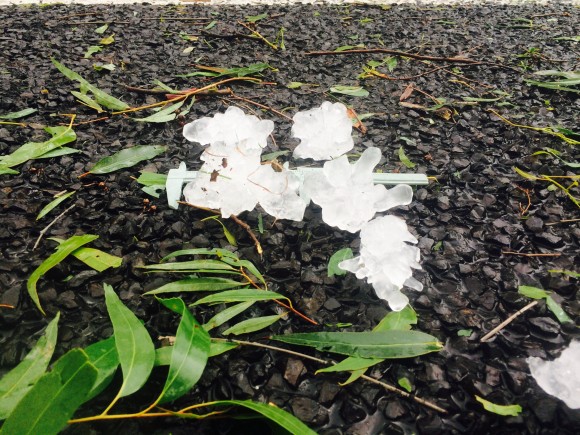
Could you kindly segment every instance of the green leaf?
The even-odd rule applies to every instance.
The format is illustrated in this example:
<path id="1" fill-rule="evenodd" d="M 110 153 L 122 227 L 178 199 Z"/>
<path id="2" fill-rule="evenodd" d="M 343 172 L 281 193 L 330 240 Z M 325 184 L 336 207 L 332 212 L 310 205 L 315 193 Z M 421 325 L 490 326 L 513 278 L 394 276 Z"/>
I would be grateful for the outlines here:
<path id="1" fill-rule="evenodd" d="M 223 341 L 213 341 L 212 339 L 211 343 L 209 356 L 212 357 L 219 355 L 236 348 L 239 347 L 239 344 L 231 342 Z"/>
<path id="2" fill-rule="evenodd" d="M 328 367 L 323 368 L 316 371 L 315 374 L 322 373 L 331 372 L 350 371 L 354 371 L 363 370 L 363 374 L 366 369 L 385 360 L 381 358 L 378 358 L 348 357 L 342 361 Z"/>
<path id="3" fill-rule="evenodd" d="M 328 277 L 331 277 L 335 275 L 345 275 L 347 272 L 344 270 L 339 268 L 338 264 L 343 261 L 349 259 L 353 258 L 353 251 L 349 248 L 343 248 L 332 255 L 328 262 L 327 271 Z"/>
<path id="4" fill-rule="evenodd" d="M 76 91 L 71 91 L 71 94 L 76 97 L 79 101 L 90 108 L 94 109 L 95 110 L 99 113 L 105 112 L 104 111 L 104 109 L 92 98 L 88 95 L 87 94 Z"/>
<path id="5" fill-rule="evenodd" d="M 228 257 L 222 257 L 221 261 L 237 268 L 244 268 L 257 278 L 259 279 L 262 284 L 267 285 L 265 280 L 262 274 L 258 270 L 253 263 L 247 260 L 241 260 L 236 258 Z"/>
<path id="6" fill-rule="evenodd" d="M 291 82 L 287 84 L 287 88 L 292 89 L 298 89 L 302 87 L 302 86 L 306 84 L 302 82 Z"/>
<path id="7" fill-rule="evenodd" d="M 412 389 L 412 386 L 408 378 L 404 377 L 398 379 L 398 385 L 408 392 L 411 393 Z"/>
<path id="8" fill-rule="evenodd" d="M 165 186 L 167 179 L 167 174 L 160 174 L 151 172 L 141 171 L 141 175 L 135 180 L 140 184 L 146 186 L 159 186 L 157 185 Z"/>
<path id="9" fill-rule="evenodd" d="M 39 213 L 36 218 L 37 221 L 46 215 L 55 208 L 67 199 L 76 193 L 76 191 L 67 192 L 65 191 L 64 193 L 58 194 L 58 196 L 52 201 L 45 206 Z"/>
<path id="10" fill-rule="evenodd" d="M 86 59 L 91 58 L 93 54 L 97 53 L 102 51 L 102 46 L 98 45 L 93 45 L 95 46 L 89 46 L 85 53 L 83 57 Z"/>
<path id="11" fill-rule="evenodd" d="M 139 268 L 150 270 L 161 271 L 196 272 L 200 270 L 224 271 L 235 271 L 235 269 L 229 265 L 219 260 L 193 260 L 191 261 L 179 262 L 165 263 L 142 266 Z"/>
<path id="12" fill-rule="evenodd" d="M 272 404 L 266 404 L 252 401 L 232 400 L 220 400 L 218 401 L 211 402 L 212 405 L 221 406 L 228 406 L 232 405 L 245 407 L 258 413 L 281 426 L 285 430 L 295 435 L 316 435 L 316 433 L 309 428 L 297 418 Z"/>
<path id="13" fill-rule="evenodd" d="M 397 58 L 395 57 L 387 57 L 384 62 L 386 65 L 389 72 L 392 72 L 396 67 L 398 63 Z"/>
<path id="14" fill-rule="evenodd" d="M 15 170 L 13 170 L 5 166 L 1 165 L 0 166 L 0 175 L 13 174 L 19 174 L 19 172 Z"/>
<path id="15" fill-rule="evenodd" d="M 330 92 L 335 93 L 356 97 L 365 97 L 369 95 L 369 92 L 362 87 L 358 86 L 345 86 L 337 85 L 330 88 Z"/>
<path id="16" fill-rule="evenodd" d="M 291 344 L 313 347 L 321 351 L 331 352 L 365 358 L 409 358 L 440 350 L 444 347 L 435 337 L 419 331 L 391 330 L 393 331 L 369 332 L 336 332 L 298 333 L 272 336 L 271 339 Z"/>
<path id="17" fill-rule="evenodd" d="M 221 354 L 236 348 L 240 346 L 236 343 L 225 341 L 216 341 L 212 340 L 210 343 L 210 348 L 209 352 L 208 357 L 214 357 Z M 156 349 L 155 362 L 155 367 L 162 366 L 166 366 L 170 365 L 172 356 L 173 346 L 165 346 Z"/>
<path id="18" fill-rule="evenodd" d="M 253 318 L 248 319 L 238 323 L 227 329 L 221 334 L 226 335 L 232 334 L 237 335 L 244 334 L 258 331 L 268 327 L 277 321 L 283 316 L 287 314 L 283 313 L 278 315 L 265 316 Z"/>
<path id="19" fill-rule="evenodd" d="M 94 165 L 89 172 L 93 174 L 106 174 L 121 169 L 131 167 L 143 161 L 151 159 L 165 152 L 169 147 L 155 145 L 151 146 L 147 145 L 135 146 L 121 151 L 102 159 Z"/>
<path id="20" fill-rule="evenodd" d="M 210 338 L 207 332 L 198 323 L 188 310 L 186 305 L 179 297 L 169 299 L 158 299 L 164 306 L 181 315 L 181 319 L 172 352 L 168 376 L 160 397 L 159 404 L 172 401 L 184 395 L 197 383 L 204 371 L 207 361 L 210 348 Z"/>
<path id="21" fill-rule="evenodd" d="M 558 303 L 549 295 L 546 298 L 546 302 L 547 306 L 552 312 L 556 317 L 560 323 L 573 322 L 573 320 L 569 317 Z"/>
<path id="22" fill-rule="evenodd" d="M 521 176 L 525 178 L 530 180 L 535 181 L 539 178 L 522 170 L 516 167 L 513 167 L 514 170 Z"/>
<path id="23" fill-rule="evenodd" d="M 242 302 L 235 305 L 227 308 L 219 312 L 203 325 L 202 325 L 205 330 L 208 331 L 225 323 L 249 308 L 254 304 L 254 301 L 248 301 L 246 302 Z"/>
<path id="24" fill-rule="evenodd" d="M 210 22 L 204 29 L 205 30 L 209 30 L 216 26 L 217 22 L 218 21 L 214 20 Z"/>
<path id="25" fill-rule="evenodd" d="M 57 265 L 78 248 L 97 239 L 99 236 L 87 234 L 88 235 L 77 236 L 73 236 L 59 245 L 54 253 L 37 267 L 30 276 L 27 282 L 27 289 L 30 296 L 39 310 L 44 314 L 46 314 L 42 308 L 38 297 L 36 285 L 40 278 L 51 269 Z"/>
<path id="26" fill-rule="evenodd" d="M 237 302 L 256 301 L 262 301 L 280 299 L 286 299 L 286 297 L 280 294 L 266 290 L 248 289 L 242 289 L 240 290 L 230 290 L 221 292 L 217 294 L 212 294 L 197 301 L 192 305 L 208 304 Z"/>
<path id="27" fill-rule="evenodd" d="M 472 335 L 473 331 L 472 329 L 462 329 L 457 331 L 457 335 L 461 337 L 469 337 Z"/>
<path id="28" fill-rule="evenodd" d="M 268 17 L 268 14 L 266 13 L 262 14 L 261 14 L 253 16 L 247 16 L 245 17 L 246 21 L 251 23 L 255 23 Z"/>
<path id="29" fill-rule="evenodd" d="M 397 312 L 395 311 L 388 313 L 377 326 L 372 330 L 376 332 L 378 331 L 399 330 L 410 330 L 412 326 L 417 324 L 417 317 L 416 313 L 413 308 L 409 304 L 402 310 Z"/>
<path id="30" fill-rule="evenodd" d="M 44 334 L 37 342 L 31 350 L 18 365 L 3 376 L 0 380 L 0 420 L 6 419 L 18 403 L 45 372 L 55 349 L 57 338 L 57 330 L 60 312 L 55 317 L 48 325 L 45 330 Z"/>
<path id="31" fill-rule="evenodd" d="M 410 160 L 406 155 L 402 146 L 401 146 L 398 151 L 398 155 L 399 159 L 406 167 L 410 169 L 415 168 L 416 164 L 410 161 Z"/>
<path id="32" fill-rule="evenodd" d="M 195 248 L 193 249 L 188 249 L 176 251 L 173 252 L 163 258 L 162 258 L 161 262 L 164 262 L 168 260 L 179 256 L 194 255 L 209 255 L 216 256 L 219 258 L 226 257 L 238 260 L 237 255 L 225 249 L 217 248 L 210 249 L 202 248 Z"/>
<path id="33" fill-rule="evenodd" d="M 49 152 L 66 144 L 76 140 L 76 133 L 69 127 L 46 127 L 45 131 L 52 135 L 51 139 L 41 143 L 31 142 L 26 143 L 9 155 L 0 156 L 0 167 L 13 167 L 29 160 L 38 158 Z"/>
<path id="34" fill-rule="evenodd" d="M 105 45 L 109 45 L 115 42 L 114 35 L 114 34 L 102 38 L 99 42 L 100 44 Z"/>
<path id="35" fill-rule="evenodd" d="M 261 213 L 259 213 L 257 218 L 258 222 L 258 230 L 260 234 L 262 234 L 264 233 L 264 229 L 263 218 Z"/>
<path id="36" fill-rule="evenodd" d="M 208 220 L 214 220 L 220 224 L 222 228 L 225 237 L 230 245 L 237 247 L 237 242 L 235 238 L 219 218 L 218 216 L 210 216 L 201 220 L 202 222 Z"/>
<path id="37" fill-rule="evenodd" d="M 580 278 L 580 273 L 574 272 L 575 271 L 565 270 L 551 269 L 547 271 L 552 274 L 554 274 L 558 273 L 559 274 L 564 274 L 570 276 L 574 278 Z"/>
<path id="38" fill-rule="evenodd" d="M 176 103 L 167 106 L 153 114 L 144 118 L 133 118 L 134 121 L 142 122 L 161 123 L 168 122 L 174 120 L 177 116 L 177 110 L 185 103 L 185 99 Z"/>
<path id="39" fill-rule="evenodd" d="M 71 255 L 97 271 L 101 272 L 111 267 L 119 267 L 122 263 L 122 258 L 107 253 L 97 249 L 85 247 L 81 247 L 74 251 Z M 65 241 L 62 239 L 53 237 L 48 240 L 53 240 L 60 244 Z"/>
<path id="40" fill-rule="evenodd" d="M 543 155 L 547 154 L 555 157 L 568 167 L 575 168 L 575 169 L 580 168 L 580 163 L 575 163 L 566 161 L 560 157 L 561 152 L 560 154 L 558 151 L 551 148 L 546 147 L 545 146 L 544 151 L 538 151 L 533 153 L 532 156 Z"/>
<path id="41" fill-rule="evenodd" d="M 86 348 L 84 350 L 88 357 L 90 362 L 97 370 L 97 377 L 93 386 L 85 401 L 87 401 L 95 397 L 99 394 L 110 384 L 119 365 L 119 360 L 116 348 L 114 336 L 108 338 L 92 344 Z"/>
<path id="42" fill-rule="evenodd" d="M 338 47 L 333 51 L 335 52 L 339 52 L 351 50 L 356 49 L 363 48 L 365 47 L 364 44 L 359 44 L 357 45 L 346 45 Z"/>
<path id="43" fill-rule="evenodd" d="M 516 404 L 514 405 L 498 405 L 488 401 L 476 395 L 475 396 L 476 400 L 482 404 L 485 410 L 499 415 L 506 416 L 518 416 L 522 411 L 521 406 Z"/>
<path id="44" fill-rule="evenodd" d="M 235 288 L 243 287 L 245 284 L 240 282 L 224 278 L 210 277 L 202 277 L 200 278 L 194 277 L 168 283 L 156 289 L 147 292 L 142 295 L 152 295 L 168 293 L 187 292 L 210 291 L 220 291 Z"/>
<path id="45" fill-rule="evenodd" d="M 112 63 L 104 64 L 100 62 L 98 62 L 93 64 L 93 69 L 96 71 L 101 71 L 103 70 L 110 71 L 110 72 L 115 70 L 116 68 L 117 67 L 113 64 Z"/>
<path id="46" fill-rule="evenodd" d="M 42 159 L 58 157 L 65 155 L 67 155 L 81 152 L 80 150 L 68 147 L 63 146 L 55 149 L 44 154 L 38 157 L 38 159 Z"/>
<path id="47" fill-rule="evenodd" d="M 73 349 L 58 360 L 50 373 L 45 374 L 32 388 L 18 404 L 3 425 L 0 434 L 35 435 L 39 434 L 46 435 L 58 434 L 65 426 L 76 410 L 85 400 L 97 377 L 97 370 L 90 363 L 86 354 L 80 349 Z"/>
<path id="48" fill-rule="evenodd" d="M 66 77 L 71 80 L 79 82 L 81 86 L 81 92 L 84 93 L 83 89 L 93 94 L 98 104 L 102 105 L 109 109 L 114 110 L 121 111 L 130 107 L 127 104 L 99 89 L 91 84 L 77 73 L 64 66 L 52 57 L 51 60 L 55 67 Z"/>
<path id="49" fill-rule="evenodd" d="M 548 297 L 549 293 L 542 289 L 536 287 L 528 286 L 519 286 L 518 289 L 518 293 L 519 293 L 527 297 L 534 299 L 544 299 Z"/>
<path id="50" fill-rule="evenodd" d="M 107 30 L 109 26 L 108 24 L 105 24 L 101 26 L 94 30 L 94 32 L 98 34 L 102 34 Z"/>
<path id="51" fill-rule="evenodd" d="M 38 111 L 36 109 L 28 108 L 27 108 L 16 112 L 12 112 L 4 115 L 0 115 L 0 120 L 12 120 L 22 118 Z"/>
<path id="52" fill-rule="evenodd" d="M 155 360 L 155 349 L 148 332 L 131 310 L 124 306 L 110 285 L 104 283 L 106 305 L 113 327 L 116 347 L 123 374 L 123 381 L 118 396 L 123 397 L 138 391 L 148 379 Z"/>

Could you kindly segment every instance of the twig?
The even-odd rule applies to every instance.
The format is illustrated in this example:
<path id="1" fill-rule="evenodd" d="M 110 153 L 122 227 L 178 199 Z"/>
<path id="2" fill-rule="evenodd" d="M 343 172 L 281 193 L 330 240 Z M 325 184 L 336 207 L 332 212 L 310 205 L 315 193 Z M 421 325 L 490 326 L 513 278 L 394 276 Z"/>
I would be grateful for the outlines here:
<path id="1" fill-rule="evenodd" d="M 51 227 L 61 218 L 68 212 L 74 208 L 76 204 L 73 204 L 60 214 L 52 221 L 42 230 L 41 230 L 36 242 L 33 247 L 33 250 L 35 250 L 40 242 L 42 238 Z"/>
<path id="2" fill-rule="evenodd" d="M 516 185 L 515 187 L 520 190 L 526 194 L 528 203 L 525 207 L 523 207 L 521 202 L 519 203 L 520 215 L 523 218 L 528 211 L 531 206 L 531 203 L 530 190 L 521 187 Z"/>
<path id="3" fill-rule="evenodd" d="M 0 304 L 0 308 L 9 308 L 14 309 L 15 307 L 11 305 L 5 304 Z"/>
<path id="4" fill-rule="evenodd" d="M 277 114 L 277 115 L 286 119 L 292 122 L 292 118 L 281 112 L 269 106 L 267 106 L 244 97 L 241 97 L 237 95 L 232 93 L 232 96 L 228 98 L 231 99 L 240 100 L 272 112 L 273 113 Z"/>
<path id="5" fill-rule="evenodd" d="M 393 77 L 378 71 L 372 71 L 368 74 L 382 78 L 393 81 L 403 81 L 412 80 L 435 72 L 447 68 L 447 66 L 441 66 L 419 74 L 411 76 Z"/>
<path id="6" fill-rule="evenodd" d="M 509 317 L 492 330 L 490 332 L 480 339 L 480 342 L 486 342 L 498 333 L 503 329 L 516 318 L 526 311 L 538 304 L 537 300 L 530 303 Z"/>
<path id="7" fill-rule="evenodd" d="M 238 20 L 238 24 L 242 26 L 251 32 L 253 36 L 261 40 L 266 43 L 269 47 L 276 51 L 277 49 L 278 51 L 278 46 L 272 43 L 257 31 L 255 30 L 254 30 L 244 23 Z"/>
<path id="8" fill-rule="evenodd" d="M 544 225 L 548 226 L 552 226 L 555 225 L 562 223 L 567 223 L 576 222 L 580 221 L 580 218 L 576 218 L 578 219 L 568 219 L 562 220 L 555 222 L 547 223 Z"/>
<path id="9" fill-rule="evenodd" d="M 153 95 L 165 95 L 169 93 L 166 90 L 160 89 L 148 89 L 130 86 L 128 85 L 123 85 L 126 90 L 137 93 Z M 196 94 L 197 95 L 205 96 L 220 95 L 231 95 L 233 92 L 228 87 L 227 89 L 219 90 L 221 89 L 204 91 Z M 184 94 L 181 92 L 176 92 L 170 95 L 175 95 L 177 96 Z"/>
<path id="10" fill-rule="evenodd" d="M 246 231 L 250 237 L 254 242 L 256 249 L 256 250 L 261 257 L 263 253 L 263 250 L 259 241 L 251 229 L 249 225 L 240 219 L 236 216 L 232 214 L 230 217 L 233 220 L 239 225 L 246 230 Z"/>
<path id="11" fill-rule="evenodd" d="M 374 53 L 381 53 L 406 57 L 420 60 L 424 60 L 444 62 L 464 63 L 469 64 L 484 64 L 480 61 L 479 61 L 462 57 L 442 57 L 422 55 L 400 51 L 380 48 L 371 48 L 367 49 L 359 49 L 339 51 L 318 51 L 306 52 L 305 55 L 312 56 L 337 55 Z"/>
<path id="12" fill-rule="evenodd" d="M 337 364 L 333 361 L 329 361 L 287 349 L 261 343 L 230 339 L 212 339 L 216 341 L 232 342 L 237 344 L 258 347 L 264 348 L 285 353 L 320 363 L 327 366 Z M 403 397 L 411 399 L 425 406 L 442 413 L 447 413 L 447 411 L 435 404 L 404 391 L 386 383 L 363 374 L 361 378 L 381 386 L 389 391 L 397 394 Z"/>
<path id="13" fill-rule="evenodd" d="M 514 255 L 528 257 L 558 257 L 562 255 L 561 253 L 523 253 L 511 251 L 501 251 L 502 254 L 510 255 Z"/>

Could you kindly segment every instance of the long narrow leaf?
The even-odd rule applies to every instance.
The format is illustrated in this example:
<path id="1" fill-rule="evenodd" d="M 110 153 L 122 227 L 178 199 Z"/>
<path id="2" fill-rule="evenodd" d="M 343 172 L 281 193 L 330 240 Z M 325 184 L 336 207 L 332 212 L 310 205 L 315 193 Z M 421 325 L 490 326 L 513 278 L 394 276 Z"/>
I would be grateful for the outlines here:
<path id="1" fill-rule="evenodd" d="M 258 331 L 268 327 L 277 321 L 287 313 L 281 313 L 283 314 L 252 318 L 242 321 L 223 331 L 223 335 L 230 335 L 228 334 L 237 335 L 244 334 Z"/>
<path id="2" fill-rule="evenodd" d="M 36 220 L 39 220 L 59 205 L 64 201 L 76 193 L 75 191 L 70 191 L 72 192 L 65 193 L 59 196 L 46 205 L 39 213 L 36 218 Z"/>
<path id="3" fill-rule="evenodd" d="M 133 118 L 134 121 L 142 122 L 161 123 L 168 122 L 174 120 L 177 116 L 177 110 L 185 103 L 185 99 L 176 103 L 172 104 L 153 114 L 144 118 Z"/>
<path id="4" fill-rule="evenodd" d="M 27 289 L 30 296 L 39 310 L 44 314 L 45 313 L 41 306 L 40 301 L 38 297 L 36 285 L 38 281 L 44 274 L 57 265 L 78 248 L 98 238 L 99 236 L 87 234 L 88 235 L 77 236 L 73 236 L 58 246 L 55 252 L 35 269 L 27 281 Z"/>
<path id="5" fill-rule="evenodd" d="M 122 258 L 120 257 L 114 256 L 98 249 L 85 247 L 80 247 L 70 254 L 90 267 L 100 272 L 112 267 L 119 267 L 122 263 Z M 64 242 L 64 240 L 56 237 L 52 237 L 48 240 L 53 240 L 60 244 Z"/>
<path id="6" fill-rule="evenodd" d="M 92 167 L 89 172 L 93 174 L 106 174 L 121 169 L 131 167 L 143 161 L 151 159 L 163 153 L 167 150 L 167 146 L 151 145 L 145 145 L 141 146 L 136 146 L 129 148 L 123 150 L 110 156 L 103 158 Z"/>
<path id="7" fill-rule="evenodd" d="M 149 334 L 145 328 L 131 310 L 124 306 L 110 285 L 105 284 L 104 289 L 107 309 L 113 326 L 116 347 L 123 374 L 123 381 L 118 396 L 123 397 L 131 394 L 140 389 L 147 380 L 152 370 L 155 359 L 155 349 Z"/>
<path id="8" fill-rule="evenodd" d="M 39 378 L 43 375 L 47 368 L 54 351 L 57 339 L 57 328 L 60 314 L 58 312 L 56 316 L 47 326 L 44 334 L 21 362 L 13 369 L 4 375 L 0 380 L 0 420 L 5 420 L 17 404 L 32 387 Z"/>
<path id="9" fill-rule="evenodd" d="M 63 429 L 76 410 L 85 400 L 97 377 L 97 369 L 89 362 L 88 357 L 82 349 L 74 349 L 67 353 L 55 363 L 53 370 L 42 377 L 18 404 L 0 430 L 0 434 L 5 435 L 17 434 L 22 435 L 56 435 Z"/>
<path id="10" fill-rule="evenodd" d="M 161 271 L 178 271 L 207 270 L 217 270 L 215 271 L 224 270 L 234 271 L 236 270 L 229 265 L 217 260 L 193 260 L 191 261 L 149 265 L 147 266 L 141 266 L 142 269 Z"/>
<path id="11" fill-rule="evenodd" d="M 144 295 L 152 295 L 168 293 L 210 291 L 219 291 L 242 287 L 244 284 L 230 279 L 209 277 L 203 277 L 201 278 L 188 278 L 181 280 L 168 283 L 156 289 L 144 293 Z"/>
<path id="12" fill-rule="evenodd" d="M 171 253 L 163 258 L 162 258 L 161 262 L 165 262 L 170 259 L 180 256 L 192 255 L 209 255 L 216 256 L 220 258 L 224 257 L 239 260 L 237 255 L 225 249 L 217 248 L 210 249 L 202 248 L 195 248 L 193 249 L 188 249 L 176 251 Z"/>
<path id="13" fill-rule="evenodd" d="M 0 120 L 12 120 L 21 118 L 29 115 L 36 112 L 38 110 L 30 108 L 28 108 L 20 111 L 8 113 L 9 114 L 0 115 Z"/>
<path id="14" fill-rule="evenodd" d="M 96 368 L 98 373 L 94 384 L 86 399 L 87 401 L 101 393 L 110 383 L 119 365 L 119 360 L 116 348 L 114 336 L 112 336 L 107 339 L 96 342 L 84 349 L 92 365 Z"/>
<path id="15" fill-rule="evenodd" d="M 286 297 L 280 294 L 271 291 L 250 289 L 242 289 L 240 290 L 230 290 L 221 292 L 217 294 L 212 294 L 197 301 L 192 305 L 223 303 L 239 302 L 252 301 L 261 301 L 279 299 L 285 299 Z"/>
<path id="16" fill-rule="evenodd" d="M 222 405 L 227 406 L 232 405 L 245 407 L 258 413 L 281 426 L 284 429 L 294 435 L 316 435 L 316 433 L 309 428 L 297 418 L 272 404 L 266 404 L 252 401 L 232 400 L 221 400 L 219 401 L 212 402 L 213 405 Z"/>
<path id="17" fill-rule="evenodd" d="M 251 307 L 254 303 L 254 301 L 249 301 L 247 302 L 242 302 L 240 303 L 225 309 L 219 312 L 206 323 L 202 326 L 206 331 L 210 331 L 212 329 L 220 326 L 224 323 L 230 320 L 244 311 Z"/>
<path id="18" fill-rule="evenodd" d="M 197 383 L 204 371 L 210 349 L 210 338 L 207 332 L 198 323 L 188 310 L 184 302 L 179 297 L 169 299 L 158 299 L 164 306 L 181 315 L 181 320 L 177 331 L 175 343 L 173 347 L 168 377 L 161 393 L 159 404 L 172 401 L 184 395 Z"/>
<path id="19" fill-rule="evenodd" d="M 418 331 L 393 330 L 384 332 L 335 332 L 299 333 L 284 335 L 277 335 L 270 338 L 274 340 L 281 341 L 286 343 L 314 347 L 318 350 L 366 358 L 404 358 L 413 357 L 441 350 L 443 346 L 434 336 Z"/>

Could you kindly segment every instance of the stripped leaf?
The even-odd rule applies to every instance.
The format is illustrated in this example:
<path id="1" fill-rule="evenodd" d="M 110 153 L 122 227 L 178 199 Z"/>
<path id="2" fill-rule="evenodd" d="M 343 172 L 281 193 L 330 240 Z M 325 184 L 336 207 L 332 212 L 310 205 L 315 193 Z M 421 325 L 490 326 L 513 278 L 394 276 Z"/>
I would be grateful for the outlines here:
<path id="1" fill-rule="evenodd" d="M 254 301 L 249 301 L 245 302 L 242 302 L 235 305 L 227 308 L 219 312 L 214 316 L 206 323 L 201 326 L 207 331 L 220 326 L 233 318 L 249 308 L 254 304 Z"/>
<path id="2" fill-rule="evenodd" d="M 104 112 L 104 109 L 92 98 L 88 95 L 87 94 L 76 91 L 71 91 L 71 94 L 77 98 L 80 102 L 88 107 L 93 109 L 100 113 Z"/>
<path id="3" fill-rule="evenodd" d="M 191 260 L 193 261 L 178 262 L 140 266 L 140 268 L 149 270 L 162 272 L 165 271 L 188 272 L 197 272 L 201 270 L 222 271 L 232 271 L 237 272 L 233 267 L 221 261 L 215 260 Z"/>
<path id="4" fill-rule="evenodd" d="M 238 323 L 227 329 L 221 334 L 226 335 L 230 335 L 228 334 L 237 335 L 244 334 L 258 331 L 268 327 L 277 321 L 287 313 L 283 313 L 278 315 L 265 316 L 253 318 L 248 319 Z"/>
<path id="5" fill-rule="evenodd" d="M 56 195 L 56 199 L 47 204 L 39 213 L 36 218 L 36 220 L 39 220 L 67 199 L 76 193 L 76 191 L 67 192 Z"/>
<path id="6" fill-rule="evenodd" d="M 365 97 L 369 95 L 369 92 L 362 87 L 358 86 L 347 86 L 337 85 L 330 88 L 330 93 L 336 93 L 356 97 Z"/>
<path id="7" fill-rule="evenodd" d="M 153 114 L 144 118 L 133 118 L 134 121 L 142 122 L 161 123 L 168 122 L 174 120 L 177 116 L 177 112 L 185 102 L 185 99 L 176 103 L 167 106 Z"/>
<path id="8" fill-rule="evenodd" d="M 75 250 L 71 255 L 97 271 L 102 272 L 107 269 L 112 267 L 114 268 L 119 267 L 122 263 L 122 258 L 107 253 L 97 249 L 85 247 L 82 247 Z M 62 239 L 53 237 L 48 239 L 55 241 L 60 244 L 65 241 Z"/>
<path id="9" fill-rule="evenodd" d="M 165 152 L 168 147 L 155 145 L 151 146 L 147 145 L 135 146 L 124 150 L 102 159 L 94 165 L 89 172 L 93 174 L 106 174 L 121 169 L 131 167 L 143 161 L 151 159 Z"/>

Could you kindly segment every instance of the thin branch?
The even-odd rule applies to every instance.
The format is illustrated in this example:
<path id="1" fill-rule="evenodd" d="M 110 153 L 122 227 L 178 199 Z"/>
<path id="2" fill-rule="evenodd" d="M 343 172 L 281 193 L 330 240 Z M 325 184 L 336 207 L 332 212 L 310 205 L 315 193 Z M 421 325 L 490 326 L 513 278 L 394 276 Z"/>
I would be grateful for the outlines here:
<path id="1" fill-rule="evenodd" d="M 562 223 L 569 223 L 576 222 L 580 221 L 580 218 L 575 218 L 577 219 L 568 219 L 562 220 L 555 222 L 546 223 L 545 225 L 547 226 L 551 226 L 556 225 Z"/>
<path id="2" fill-rule="evenodd" d="M 128 85 L 123 85 L 127 91 L 138 93 L 152 95 L 164 95 L 169 94 L 168 91 L 161 89 L 148 89 L 130 86 Z M 196 95 L 206 96 L 219 95 L 231 95 L 233 92 L 229 89 L 217 90 L 210 90 L 198 93 Z M 174 95 L 178 96 L 183 94 L 183 92 L 177 92 L 169 95 Z"/>
<path id="3" fill-rule="evenodd" d="M 464 63 L 469 64 L 483 64 L 482 62 L 475 60 L 462 57 L 442 57 L 423 55 L 394 50 L 379 48 L 371 48 L 367 49 L 359 49 L 339 51 L 318 51 L 306 52 L 305 55 L 312 56 L 339 55 L 356 54 L 381 53 L 411 58 L 420 60 L 424 60 L 444 62 Z"/>
<path id="4" fill-rule="evenodd" d="M 236 216 L 232 214 L 230 217 L 233 220 L 240 226 L 245 229 L 245 230 L 253 241 L 256 248 L 256 250 L 261 257 L 263 253 L 263 250 L 259 241 L 251 229 L 249 225 L 240 219 Z"/>
<path id="5" fill-rule="evenodd" d="M 505 320 L 483 337 L 480 340 L 480 342 L 487 342 L 498 333 L 502 330 L 515 319 L 523 313 L 538 304 L 537 300 L 530 303 L 509 317 Z"/>
<path id="6" fill-rule="evenodd" d="M 234 100 L 240 100 L 264 109 L 276 114 L 279 116 L 284 118 L 292 122 L 293 122 L 292 118 L 285 114 L 269 106 L 264 105 L 255 101 L 237 95 L 232 93 L 232 96 L 227 99 Z"/>
<path id="7" fill-rule="evenodd" d="M 238 21 L 238 24 L 242 26 L 251 32 L 253 34 L 250 36 L 257 38 L 261 40 L 265 43 L 271 48 L 276 51 L 278 50 L 278 46 L 272 43 L 257 31 L 252 29 L 247 25 L 240 21 Z"/>
<path id="8" fill-rule="evenodd" d="M 73 204 L 61 213 L 42 230 L 41 230 L 39 235 L 34 245 L 32 250 L 35 250 L 40 242 L 42 238 L 46 233 L 55 223 L 76 206 L 76 204 Z"/>
<path id="9" fill-rule="evenodd" d="M 525 253 L 510 251 L 501 251 L 502 254 L 509 255 L 514 255 L 528 257 L 558 257 L 562 255 L 562 253 Z"/>

